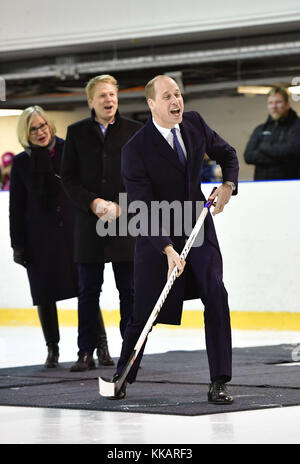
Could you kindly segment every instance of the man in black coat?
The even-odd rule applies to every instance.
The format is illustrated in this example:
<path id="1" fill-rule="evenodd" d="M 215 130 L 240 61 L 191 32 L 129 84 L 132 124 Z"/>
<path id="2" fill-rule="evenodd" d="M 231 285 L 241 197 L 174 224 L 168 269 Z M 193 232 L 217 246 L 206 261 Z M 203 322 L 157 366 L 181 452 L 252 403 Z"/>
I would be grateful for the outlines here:
<path id="1" fill-rule="evenodd" d="M 119 193 L 125 192 L 121 176 L 121 148 L 142 125 L 137 122 L 121 117 L 118 111 L 118 85 L 113 76 L 103 75 L 91 79 L 86 88 L 88 103 L 92 113 L 91 117 L 75 123 L 68 127 L 61 174 L 64 187 L 75 205 L 75 260 L 78 264 L 79 286 L 78 312 L 79 324 L 78 343 L 79 349 L 78 360 L 71 370 L 76 371 L 94 368 L 93 352 L 96 347 L 96 321 L 99 314 L 99 297 L 103 281 L 104 263 L 112 262 L 116 285 L 119 291 L 121 320 L 120 329 L 122 337 L 133 308 L 133 257 L 135 244 L 133 237 L 101 236 L 97 234 L 96 226 L 99 219 L 105 222 L 118 221 L 121 211 L 118 203 Z M 113 363 L 107 352 L 108 365 Z"/>
<path id="2" fill-rule="evenodd" d="M 150 224 L 157 222 L 151 207 L 156 201 L 180 205 L 183 213 L 187 200 L 194 210 L 197 204 L 206 201 L 201 189 L 201 173 L 205 153 L 222 167 L 223 181 L 211 198 L 217 200 L 213 215 L 222 212 L 232 195 L 237 193 L 238 175 L 238 161 L 235 150 L 204 122 L 202 117 L 195 111 L 184 112 L 183 98 L 176 82 L 168 76 L 157 76 L 146 85 L 145 91 L 148 104 L 152 115 L 141 130 L 122 149 L 122 174 L 130 202 L 144 202 L 148 207 Z M 188 256 L 186 264 L 179 259 L 186 240 L 186 233 L 175 233 L 176 221 L 172 218 L 169 232 L 161 226 L 159 234 L 153 233 L 137 236 L 135 258 L 135 295 L 133 316 L 127 326 L 123 342 L 122 349 L 113 381 L 117 381 L 125 368 L 136 343 L 166 282 L 167 274 L 170 275 L 175 265 L 180 272 L 155 322 L 167 324 L 180 324 L 181 320 L 183 302 L 188 299 L 201 298 L 205 307 L 204 313 L 206 340 L 211 382 L 208 401 L 225 404 L 233 401 L 224 384 L 231 379 L 232 372 L 231 333 L 227 293 L 223 283 L 222 259 L 212 218 L 208 213 L 204 225 L 204 240 L 201 246 L 193 247 Z M 130 384 L 135 381 L 145 343 L 126 378 Z M 114 398 L 124 399 L 126 382 Z M 184 220 L 181 212 L 179 222 Z"/>
<path id="3" fill-rule="evenodd" d="M 271 90 L 268 96 L 267 105 L 269 115 L 265 123 L 256 127 L 250 138 L 245 151 L 244 156 L 246 163 L 255 165 L 254 180 L 267 180 L 290 179 L 300 178 L 300 120 L 295 111 L 290 106 L 288 93 L 282 88 L 276 87 Z"/>

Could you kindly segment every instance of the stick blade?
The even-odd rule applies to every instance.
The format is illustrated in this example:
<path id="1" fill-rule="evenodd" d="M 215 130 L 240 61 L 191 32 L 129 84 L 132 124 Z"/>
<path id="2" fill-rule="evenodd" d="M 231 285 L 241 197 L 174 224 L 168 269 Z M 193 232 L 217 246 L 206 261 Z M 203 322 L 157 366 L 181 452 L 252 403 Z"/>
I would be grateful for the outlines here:
<path id="1" fill-rule="evenodd" d="M 99 388 L 99 393 L 101 396 L 108 397 L 114 397 L 116 394 L 116 383 L 114 382 L 106 381 L 100 377 L 98 378 Z"/>

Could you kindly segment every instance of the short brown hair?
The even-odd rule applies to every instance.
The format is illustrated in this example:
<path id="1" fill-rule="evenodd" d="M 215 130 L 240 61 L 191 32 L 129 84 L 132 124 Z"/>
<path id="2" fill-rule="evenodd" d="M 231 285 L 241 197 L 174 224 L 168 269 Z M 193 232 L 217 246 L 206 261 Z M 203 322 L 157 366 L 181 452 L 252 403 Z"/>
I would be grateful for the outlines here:
<path id="1" fill-rule="evenodd" d="M 93 98 L 95 87 L 98 83 L 108 83 L 114 85 L 118 92 L 118 83 L 116 79 L 112 76 L 108 74 L 102 74 L 104 75 L 99 75 L 92 78 L 87 84 L 85 90 L 86 90 L 87 98 L 89 99 Z"/>
<path id="2" fill-rule="evenodd" d="M 269 92 L 267 97 L 272 96 L 276 94 L 279 94 L 283 96 L 284 100 L 286 103 L 289 102 L 289 95 L 285 88 L 279 87 L 272 87 L 272 88 Z"/>
<path id="3" fill-rule="evenodd" d="M 157 75 L 147 83 L 144 89 L 146 98 L 147 101 L 149 98 L 153 100 L 155 99 L 155 82 L 160 78 L 165 77 L 169 77 L 165 75 Z"/>

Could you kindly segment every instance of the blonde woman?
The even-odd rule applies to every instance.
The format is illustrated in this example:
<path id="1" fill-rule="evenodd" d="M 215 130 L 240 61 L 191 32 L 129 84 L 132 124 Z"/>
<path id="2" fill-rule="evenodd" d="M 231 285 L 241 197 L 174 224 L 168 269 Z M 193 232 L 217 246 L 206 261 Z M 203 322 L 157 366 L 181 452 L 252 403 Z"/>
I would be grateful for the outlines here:
<path id="1" fill-rule="evenodd" d="M 11 243 L 14 261 L 26 268 L 33 302 L 38 307 L 38 313 L 48 351 L 45 367 L 57 367 L 59 355 L 59 329 L 56 302 L 60 300 L 67 299 L 77 296 L 77 277 L 72 255 L 73 215 L 72 206 L 63 191 L 59 174 L 64 141 L 55 135 L 56 131 L 55 126 L 41 107 L 37 106 L 31 106 L 23 111 L 18 122 L 17 133 L 20 144 L 24 147 L 24 151 L 13 158 L 10 183 L 10 227 Z"/>
<path id="2" fill-rule="evenodd" d="M 10 230 L 14 261 L 26 267 L 33 302 L 37 309 L 48 351 L 45 367 L 57 367 L 59 354 L 58 344 L 60 336 L 58 323 L 56 301 L 77 297 L 78 289 L 77 269 L 73 259 L 73 217 L 74 213 L 72 204 L 63 189 L 60 177 L 60 172 L 64 140 L 55 135 L 56 131 L 55 127 L 43 109 L 38 106 L 31 106 L 23 111 L 19 118 L 17 132 L 19 141 L 24 148 L 23 152 L 14 157 L 11 174 L 10 195 Z M 97 338 L 97 357 L 100 365 L 113 365 L 108 349 L 106 333 L 101 313 L 99 309 L 95 327 Z"/>

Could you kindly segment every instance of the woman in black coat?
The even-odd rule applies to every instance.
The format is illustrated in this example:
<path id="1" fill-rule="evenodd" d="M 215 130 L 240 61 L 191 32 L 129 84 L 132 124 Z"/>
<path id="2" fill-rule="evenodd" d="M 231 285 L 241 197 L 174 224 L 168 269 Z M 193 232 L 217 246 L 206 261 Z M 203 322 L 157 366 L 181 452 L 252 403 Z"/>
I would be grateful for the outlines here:
<path id="1" fill-rule="evenodd" d="M 55 127 L 41 107 L 33 106 L 24 110 L 19 119 L 17 132 L 19 141 L 25 150 L 14 157 L 11 173 L 10 188 L 10 232 L 14 261 L 26 268 L 28 276 L 33 303 L 38 309 L 38 313 L 48 350 L 48 355 L 45 367 L 57 367 L 59 354 L 59 330 L 56 301 L 77 297 L 77 276 L 72 254 L 73 230 L 73 213 L 72 206 L 62 188 L 59 173 L 64 141 L 55 136 Z"/>

